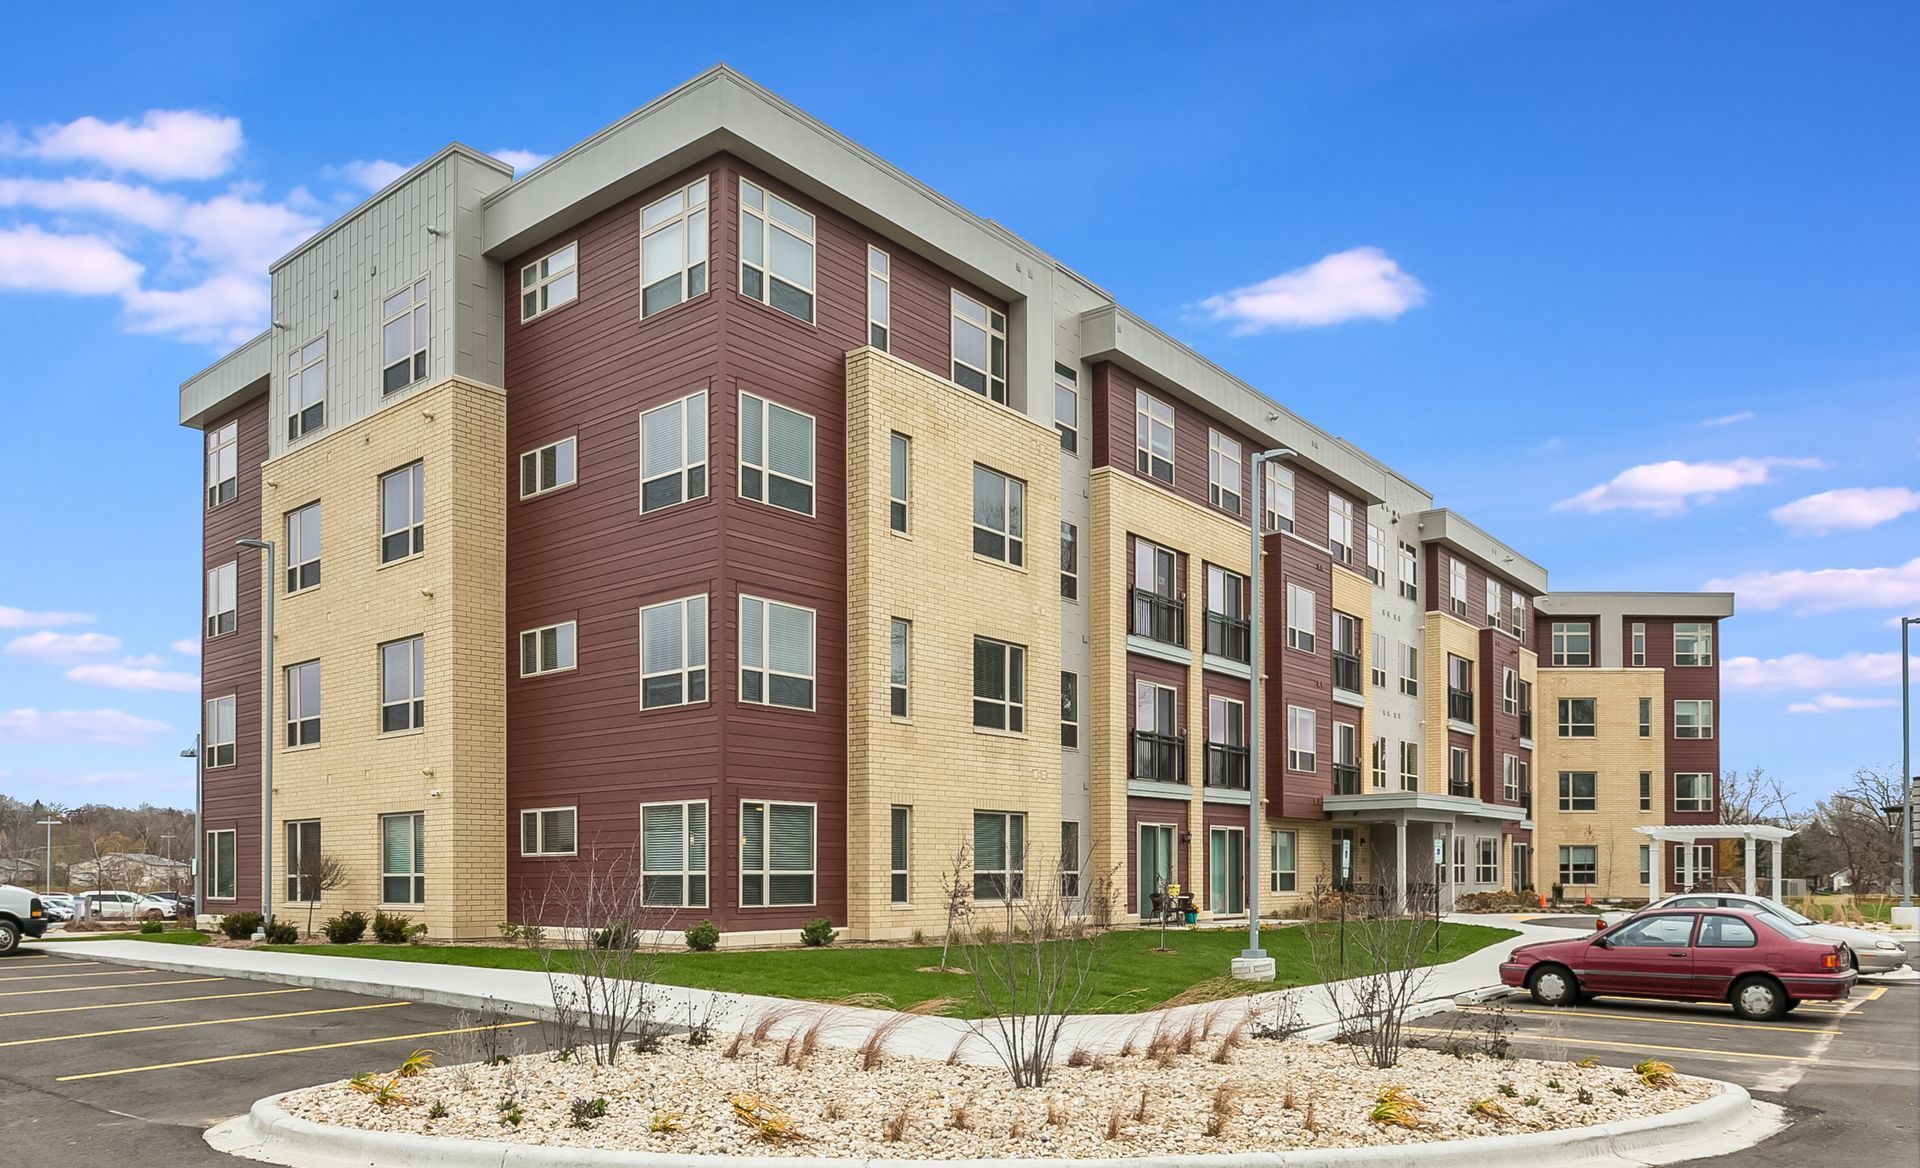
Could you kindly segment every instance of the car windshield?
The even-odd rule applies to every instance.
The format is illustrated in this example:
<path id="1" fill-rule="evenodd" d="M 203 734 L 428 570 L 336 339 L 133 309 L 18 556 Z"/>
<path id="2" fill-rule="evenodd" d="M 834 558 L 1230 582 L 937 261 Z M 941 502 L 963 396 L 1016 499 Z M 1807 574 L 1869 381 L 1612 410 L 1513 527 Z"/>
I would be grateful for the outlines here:
<path id="1" fill-rule="evenodd" d="M 1782 936 L 1794 939 L 1811 939 L 1811 934 L 1791 921 L 1763 913 L 1758 913 L 1753 916 L 1764 925 Z"/>
<path id="2" fill-rule="evenodd" d="M 1811 919 L 1776 901 L 1761 899 L 1755 903 L 1763 907 L 1763 911 L 1780 918 L 1796 926 L 1807 926 L 1815 923 Z"/>

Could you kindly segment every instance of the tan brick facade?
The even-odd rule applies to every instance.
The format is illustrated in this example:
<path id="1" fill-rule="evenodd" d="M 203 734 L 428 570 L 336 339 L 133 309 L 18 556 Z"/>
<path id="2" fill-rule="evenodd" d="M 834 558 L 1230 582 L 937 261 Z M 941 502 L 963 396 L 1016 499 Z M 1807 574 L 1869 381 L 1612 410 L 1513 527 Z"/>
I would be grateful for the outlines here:
<path id="1" fill-rule="evenodd" d="M 1448 656 L 1456 656 L 1476 664 L 1479 656 L 1478 631 L 1473 626 L 1448 612 L 1430 611 L 1426 613 L 1421 665 L 1424 726 L 1421 790 L 1445 795 L 1449 791 L 1448 674 Z M 1477 782 L 1479 776 L 1473 751 L 1468 750 L 1468 779 Z"/>
<path id="2" fill-rule="evenodd" d="M 1535 768 L 1536 874 L 1541 890 L 1559 881 L 1559 850 L 1561 846 L 1594 847 L 1598 882 L 1590 890 L 1595 898 L 1641 898 L 1649 891 L 1638 879 L 1639 847 L 1648 841 L 1632 829 L 1662 823 L 1661 780 L 1665 764 L 1659 711 L 1664 707 L 1663 675 L 1659 669 L 1547 668 L 1538 669 L 1535 695 Z M 1596 735 L 1591 738 L 1560 737 L 1556 720 L 1559 698 L 1596 698 Z M 1559 773 L 1588 771 L 1596 774 L 1596 810 L 1560 811 Z M 1639 736 L 1638 707 L 1642 697 L 1650 699 L 1655 718 L 1648 737 Z M 1651 776 L 1650 810 L 1640 811 L 1639 778 L 1643 772 Z M 1585 885 L 1567 885 L 1564 895 L 1578 899 L 1589 891 Z"/>

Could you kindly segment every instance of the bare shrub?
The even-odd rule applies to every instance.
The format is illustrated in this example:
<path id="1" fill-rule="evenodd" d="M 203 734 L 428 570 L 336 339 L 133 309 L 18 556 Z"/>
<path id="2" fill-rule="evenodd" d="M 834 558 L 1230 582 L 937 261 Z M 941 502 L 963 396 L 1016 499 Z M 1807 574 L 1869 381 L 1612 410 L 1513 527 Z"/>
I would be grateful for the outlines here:
<path id="1" fill-rule="evenodd" d="M 950 1107 L 949 1126 L 955 1130 L 964 1131 L 972 1130 L 973 1126 L 971 1111 L 972 1100 L 970 1098 Z"/>
<path id="2" fill-rule="evenodd" d="M 1318 1134 L 1319 1128 L 1316 1117 L 1316 1098 L 1313 1094 L 1309 1094 L 1306 1101 L 1302 1119 L 1303 1126 L 1309 1133 Z"/>
<path id="3" fill-rule="evenodd" d="M 937 969 L 944 972 L 954 968 L 950 963 L 950 953 L 955 940 L 967 931 L 972 919 L 973 904 L 971 840 L 962 839 L 950 859 L 948 867 L 941 876 L 945 899 L 946 921 L 940 960 Z"/>
<path id="4" fill-rule="evenodd" d="M 1291 1111 L 1295 1109 L 1296 1103 L 1295 1087 L 1292 1081 L 1288 1080 L 1284 1086 L 1281 1104 L 1283 1110 Z"/>
<path id="5" fill-rule="evenodd" d="M 1263 1012 L 1251 1022 L 1251 1034 L 1254 1038 L 1266 1040 L 1286 1040 L 1306 1029 L 1306 1025 L 1302 1019 L 1297 995 L 1289 992 L 1275 995 L 1271 1009 Z"/>
<path id="6" fill-rule="evenodd" d="M 297 883 L 295 901 L 307 901 L 307 922 L 305 931 L 310 937 L 313 933 L 313 919 L 316 908 L 324 893 L 342 887 L 348 883 L 350 873 L 344 860 L 334 854 L 316 851 L 310 854 L 303 854 L 296 870 L 288 873 Z"/>
<path id="7" fill-rule="evenodd" d="M 1050 1096 L 1047 1101 L 1047 1124 L 1052 1127 L 1061 1128 L 1067 1126 L 1070 1118 L 1070 1110 L 1066 1101 L 1058 1096 Z"/>
<path id="8" fill-rule="evenodd" d="M 911 1119 L 911 1105 L 904 1105 L 883 1124 L 882 1133 L 884 1140 L 889 1143 L 898 1143 L 905 1134 Z"/>
<path id="9" fill-rule="evenodd" d="M 1245 1022 L 1235 1026 L 1223 1036 L 1210 1059 L 1213 1064 L 1226 1065 L 1232 1062 L 1232 1054 L 1246 1043 L 1247 1028 Z"/>
<path id="10" fill-rule="evenodd" d="M 1243 1089 L 1231 1081 L 1223 1081 L 1216 1086 L 1210 1096 L 1208 1115 L 1205 1125 L 1205 1135 L 1216 1138 L 1223 1135 L 1231 1119 L 1238 1109 L 1238 1101 Z"/>
<path id="11" fill-rule="evenodd" d="M 1135 1122 L 1145 1122 L 1148 1117 L 1151 1091 L 1150 1085 L 1143 1085 L 1131 1116 Z"/>
<path id="12" fill-rule="evenodd" d="M 906 1015 L 896 1015 L 871 1030 L 861 1044 L 857 1051 L 862 1069 L 869 1071 L 879 1068 L 884 1061 L 887 1042 L 909 1021 Z"/>
<path id="13" fill-rule="evenodd" d="M 1312 966 L 1335 1016 L 1340 1038 L 1370 1065 L 1381 1070 L 1396 1066 L 1403 1046 L 1406 1019 L 1431 971 L 1428 962 L 1439 945 L 1438 888 L 1431 884 L 1417 885 L 1406 895 L 1405 914 L 1397 914 L 1393 887 L 1377 884 L 1347 889 L 1335 888 L 1324 876 L 1314 894 L 1318 922 L 1307 927 Z"/>
<path id="14" fill-rule="evenodd" d="M 1124 1135 L 1125 1127 L 1125 1109 L 1117 1102 L 1109 1111 L 1105 1129 L 1105 1138 L 1111 1141 L 1120 1139 Z"/>
<path id="15" fill-rule="evenodd" d="M 823 1106 L 822 1117 L 825 1122 L 836 1122 L 842 1118 L 844 1113 L 842 1102 L 838 1096 L 829 1098 Z"/>

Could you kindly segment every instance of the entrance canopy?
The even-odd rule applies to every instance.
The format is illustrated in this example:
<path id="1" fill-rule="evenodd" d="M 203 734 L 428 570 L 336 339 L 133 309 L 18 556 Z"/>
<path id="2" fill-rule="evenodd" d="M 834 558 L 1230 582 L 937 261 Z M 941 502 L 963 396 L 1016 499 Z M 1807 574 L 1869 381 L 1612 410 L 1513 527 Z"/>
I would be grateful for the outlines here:
<path id="1" fill-rule="evenodd" d="M 1796 833 L 1791 829 L 1759 824 L 1706 824 L 1702 825 L 1661 825 L 1635 827 L 1635 831 L 1659 843 L 1678 843 L 1683 845 L 1679 873 L 1683 891 L 1690 891 L 1695 876 L 1693 847 L 1701 840 L 1740 839 L 1745 841 L 1745 894 L 1756 895 L 1755 854 L 1759 843 L 1766 842 L 1771 844 L 1771 900 L 1780 901 L 1782 886 L 1782 844 Z M 1659 856 L 1659 862 L 1649 862 L 1650 902 L 1661 899 L 1661 879 L 1665 856 Z"/>

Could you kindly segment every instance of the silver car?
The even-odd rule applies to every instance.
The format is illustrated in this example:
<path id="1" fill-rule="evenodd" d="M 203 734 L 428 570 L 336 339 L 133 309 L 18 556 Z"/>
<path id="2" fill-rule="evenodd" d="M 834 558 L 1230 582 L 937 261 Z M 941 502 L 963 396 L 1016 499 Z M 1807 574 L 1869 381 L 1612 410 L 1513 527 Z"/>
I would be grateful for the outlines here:
<path id="1" fill-rule="evenodd" d="M 1729 893 L 1685 893 L 1671 896 L 1636 912 L 1619 911 L 1602 914 L 1600 920 L 1609 926 L 1653 909 L 1726 907 L 1770 915 L 1799 926 L 1818 940 L 1846 943 L 1852 954 L 1856 971 L 1864 976 L 1897 970 L 1908 961 L 1905 949 L 1900 943 L 1883 934 L 1836 924 L 1817 922 L 1776 901 L 1763 897 Z"/>

